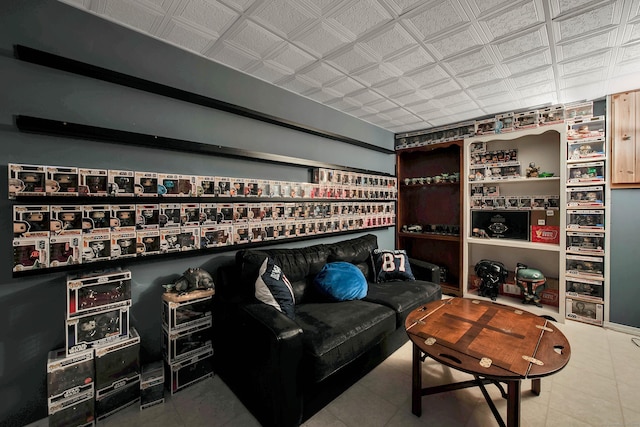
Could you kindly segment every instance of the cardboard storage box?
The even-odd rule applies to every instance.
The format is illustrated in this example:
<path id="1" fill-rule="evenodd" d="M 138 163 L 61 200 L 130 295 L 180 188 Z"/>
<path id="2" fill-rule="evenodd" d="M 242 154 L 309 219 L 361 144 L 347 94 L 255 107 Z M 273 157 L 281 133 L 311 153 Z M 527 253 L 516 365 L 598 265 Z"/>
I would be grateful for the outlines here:
<path id="1" fill-rule="evenodd" d="M 560 213 L 559 209 L 545 209 L 541 210 L 531 210 L 531 241 L 541 243 L 559 244 L 560 238 Z"/>
<path id="2" fill-rule="evenodd" d="M 212 320 L 211 316 L 207 316 L 188 328 L 170 332 L 163 326 L 163 355 L 168 363 L 173 363 L 191 357 L 195 354 L 212 348 L 211 332 Z"/>
<path id="3" fill-rule="evenodd" d="M 207 290 L 196 290 L 191 299 L 185 299 L 176 293 L 165 292 L 162 296 L 163 312 L 162 323 L 169 333 L 180 330 L 184 330 L 197 324 L 205 318 L 210 318 L 212 314 L 212 297 L 214 293 L 213 289 Z"/>
<path id="4" fill-rule="evenodd" d="M 566 301 L 566 318 L 596 325 L 602 325 L 603 323 L 604 304 L 579 299 L 567 298 Z"/>
<path id="5" fill-rule="evenodd" d="M 164 373 L 164 365 L 162 359 L 153 363 L 147 364 L 142 366 L 140 386 L 140 409 L 142 410 L 158 404 L 164 403 L 165 378 Z"/>
<path id="6" fill-rule="evenodd" d="M 100 421 L 121 410 L 140 401 L 140 384 L 139 380 L 118 388 L 103 396 L 95 399 L 95 410 L 96 420 Z"/>
<path id="7" fill-rule="evenodd" d="M 521 240 L 529 240 L 529 229 L 530 211 L 501 211 L 494 210 L 490 211 L 472 211 L 472 228 L 477 228 L 485 231 L 490 238 L 512 239 Z"/>
<path id="8" fill-rule="evenodd" d="M 94 379 L 95 375 L 94 366 L 94 352 L 90 350 L 75 354 L 71 356 L 67 356 L 66 349 L 62 348 L 48 352 L 47 369 L 47 389 L 48 405 L 51 406 L 65 400 L 74 395 L 90 392 L 93 397 L 94 389 Z"/>
<path id="9" fill-rule="evenodd" d="M 93 390 L 72 395 L 66 399 L 48 406 L 48 419 L 50 427 L 83 427 L 95 425 L 95 402 Z"/>
<path id="10" fill-rule="evenodd" d="M 131 327 L 128 338 L 124 338 L 95 349 L 95 380 L 96 398 L 100 398 L 105 395 L 113 391 L 126 385 L 140 380 L 140 363 L 139 359 L 140 347 L 140 337 L 135 328 Z"/>
<path id="11" fill-rule="evenodd" d="M 165 362 L 166 376 L 167 382 L 172 395 L 177 392 L 187 387 L 192 384 L 213 376 L 213 350 L 209 349 L 198 353 L 194 355 L 190 358 L 180 362 L 169 364 Z"/>
<path id="12" fill-rule="evenodd" d="M 104 271 L 67 275 L 67 318 L 78 317 L 92 313 L 108 311 L 120 307 L 131 306 L 131 272 L 127 270 L 108 269 Z"/>

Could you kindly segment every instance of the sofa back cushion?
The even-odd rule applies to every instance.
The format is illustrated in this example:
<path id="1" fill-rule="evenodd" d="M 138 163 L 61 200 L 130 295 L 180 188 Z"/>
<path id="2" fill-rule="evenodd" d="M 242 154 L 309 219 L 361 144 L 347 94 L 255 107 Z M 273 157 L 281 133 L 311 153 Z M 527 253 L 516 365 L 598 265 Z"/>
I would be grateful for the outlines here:
<path id="1" fill-rule="evenodd" d="M 360 237 L 343 241 L 328 245 L 329 251 L 328 262 L 348 262 L 357 266 L 363 273 L 366 279 L 373 282 L 375 279 L 371 265 L 371 254 L 373 250 L 377 249 L 377 237 L 371 233 Z"/>

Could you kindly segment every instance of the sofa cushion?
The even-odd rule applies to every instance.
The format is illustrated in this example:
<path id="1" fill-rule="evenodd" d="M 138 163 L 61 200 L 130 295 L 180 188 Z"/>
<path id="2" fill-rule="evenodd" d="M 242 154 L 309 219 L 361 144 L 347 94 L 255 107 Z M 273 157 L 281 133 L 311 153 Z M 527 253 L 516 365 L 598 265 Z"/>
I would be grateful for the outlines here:
<path id="1" fill-rule="evenodd" d="M 332 262 L 326 264 L 320 272 L 314 277 L 314 283 L 320 291 L 324 295 L 335 301 L 344 301 L 360 299 L 364 298 L 367 293 L 367 282 L 363 274 L 355 265 L 345 262 Z"/>
<path id="2" fill-rule="evenodd" d="M 415 281 L 377 283 L 369 283 L 368 295 L 363 300 L 383 305 L 392 309 L 396 312 L 396 327 L 404 327 L 404 322 L 408 314 L 416 308 L 428 302 L 441 299 L 442 295 L 440 286 L 430 282 L 417 280 Z"/>
<path id="3" fill-rule="evenodd" d="M 373 250 L 377 248 L 377 237 L 371 233 L 360 237 L 343 241 L 328 245 L 329 252 L 328 257 L 328 262 L 335 262 L 339 261 L 348 262 L 357 265 L 365 275 L 368 280 L 373 280 L 373 275 L 370 274 L 368 266 L 371 262 L 370 257 Z"/>
<path id="4" fill-rule="evenodd" d="M 331 303 L 312 303 L 295 306 L 296 316 L 296 321 L 303 330 L 303 347 L 306 355 L 303 362 L 305 375 L 310 375 L 311 380 L 318 382 L 335 372 L 377 344 L 396 329 L 395 313 L 389 307 L 359 300 Z"/>
<path id="5" fill-rule="evenodd" d="M 408 257 L 405 250 L 394 250 L 374 249 L 371 255 L 375 278 L 376 282 L 402 281 L 406 280 L 413 281 L 415 278 L 412 272 Z"/>
<path id="6" fill-rule="evenodd" d="M 259 271 L 257 279 L 255 283 L 255 297 L 262 302 L 273 307 L 286 315 L 291 319 L 295 319 L 295 315 L 294 310 L 295 300 L 292 288 L 290 283 L 286 276 L 270 257 L 265 259 Z"/>

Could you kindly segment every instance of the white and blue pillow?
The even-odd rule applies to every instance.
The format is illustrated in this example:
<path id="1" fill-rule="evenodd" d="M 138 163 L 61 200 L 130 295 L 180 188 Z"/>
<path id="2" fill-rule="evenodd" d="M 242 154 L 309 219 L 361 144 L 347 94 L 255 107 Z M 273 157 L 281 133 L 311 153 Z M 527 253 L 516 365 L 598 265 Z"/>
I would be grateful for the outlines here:
<path id="1" fill-rule="evenodd" d="M 405 250 L 392 250 L 376 249 L 372 251 L 372 261 L 375 275 L 375 279 L 377 283 L 393 281 L 414 281 L 415 279 L 410 266 L 408 257 Z"/>
<path id="2" fill-rule="evenodd" d="M 275 308 L 292 319 L 296 319 L 294 310 L 295 302 L 295 298 L 291 284 L 280 267 L 276 265 L 273 259 L 266 257 L 259 270 L 258 277 L 255 283 L 255 297 L 262 302 Z"/>

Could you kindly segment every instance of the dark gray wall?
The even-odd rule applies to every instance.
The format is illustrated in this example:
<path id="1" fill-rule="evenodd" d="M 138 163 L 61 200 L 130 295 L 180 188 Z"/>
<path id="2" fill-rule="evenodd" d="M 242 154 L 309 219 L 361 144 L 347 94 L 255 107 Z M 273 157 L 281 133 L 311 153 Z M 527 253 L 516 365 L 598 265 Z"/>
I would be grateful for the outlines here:
<path id="1" fill-rule="evenodd" d="M 610 240 L 611 244 L 610 259 L 610 322 L 640 328 L 640 310 L 637 305 L 640 300 L 640 288 L 639 284 L 640 272 L 640 266 L 638 252 L 640 248 L 640 231 L 638 217 L 640 210 L 640 189 L 611 190 L 611 213 Z"/>
<path id="2" fill-rule="evenodd" d="M 65 273 L 58 273 L 15 279 L 11 275 L 11 204 L 7 196 L 7 163 L 11 162 L 159 171 L 303 181 L 308 179 L 306 169 L 184 153 L 21 133 L 14 127 L 14 115 L 23 114 L 177 138 L 212 144 L 279 154 L 394 174 L 394 156 L 365 149 L 123 87 L 19 61 L 12 57 L 12 45 L 21 44 L 190 91 L 387 148 L 393 149 L 393 134 L 314 102 L 101 19 L 53 0 L 3 0 L 0 6 L 0 243 L 0 353 L 0 425 L 24 425 L 46 416 L 46 356 L 48 351 L 64 346 Z M 158 357 L 160 346 L 160 306 L 161 284 L 173 279 L 188 267 L 213 268 L 221 259 L 233 256 L 232 252 L 221 255 L 206 255 L 169 261 L 149 261 L 122 265 L 132 270 L 132 323 L 141 333 L 143 357 Z M 377 232 L 380 247 L 394 247 L 394 229 Z M 341 240 L 335 236 L 321 240 L 327 242 Z M 298 246 L 310 243 L 300 242 L 282 245 Z"/>

